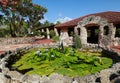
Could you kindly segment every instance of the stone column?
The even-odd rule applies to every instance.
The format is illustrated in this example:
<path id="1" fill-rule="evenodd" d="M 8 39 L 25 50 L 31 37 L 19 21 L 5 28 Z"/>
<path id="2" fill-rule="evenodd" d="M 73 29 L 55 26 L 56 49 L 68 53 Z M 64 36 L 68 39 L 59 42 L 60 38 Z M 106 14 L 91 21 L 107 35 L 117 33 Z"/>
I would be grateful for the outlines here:
<path id="1" fill-rule="evenodd" d="M 42 29 L 42 32 L 44 32 L 44 29 Z"/>
<path id="2" fill-rule="evenodd" d="M 116 27 L 112 24 L 114 23 L 110 23 L 109 26 L 109 30 L 110 38 L 113 39 L 114 39 L 115 35 Z"/>
<path id="3" fill-rule="evenodd" d="M 56 28 L 54 28 L 54 30 L 56 34 L 56 36 L 59 36 L 58 32 Z"/>
<path id="4" fill-rule="evenodd" d="M 81 26 L 80 28 L 81 28 L 80 36 L 81 42 L 83 45 L 87 44 L 87 29 L 86 28 Z"/>
<path id="5" fill-rule="evenodd" d="M 109 23 L 109 37 L 111 41 L 110 45 L 117 45 L 117 42 L 116 44 L 115 39 L 116 27 L 112 24 L 114 23 Z"/>
<path id="6" fill-rule="evenodd" d="M 50 33 L 48 28 L 46 29 L 47 33 L 47 39 L 51 39 L 50 38 L 49 32 Z"/>
<path id="7" fill-rule="evenodd" d="M 105 26 L 100 26 L 99 28 L 98 41 L 99 46 L 102 46 L 102 44 L 103 32 L 104 31 L 103 28 Z"/>
<path id="8" fill-rule="evenodd" d="M 41 29 L 42 34 L 44 31 L 45 33 L 44 29 Z M 44 35 L 40 35 L 44 38 L 46 36 Z"/>

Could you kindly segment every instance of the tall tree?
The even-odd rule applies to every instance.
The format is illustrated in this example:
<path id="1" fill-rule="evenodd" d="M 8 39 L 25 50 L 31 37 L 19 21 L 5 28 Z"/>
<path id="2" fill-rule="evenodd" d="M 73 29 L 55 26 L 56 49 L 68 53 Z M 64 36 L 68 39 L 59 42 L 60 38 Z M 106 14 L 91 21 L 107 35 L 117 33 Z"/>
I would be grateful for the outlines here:
<path id="1" fill-rule="evenodd" d="M 32 33 L 35 29 L 36 30 L 37 27 L 41 25 L 40 22 L 40 20 L 44 18 L 44 16 L 43 16 L 47 11 L 48 10 L 43 7 L 39 5 L 35 4 L 31 4 L 27 6 L 31 9 L 26 9 L 27 13 L 27 18 L 28 26 L 30 29 Z"/>
<path id="2" fill-rule="evenodd" d="M 24 21 L 27 20 L 28 24 L 28 27 L 30 27 L 30 29 L 36 28 L 34 27 L 39 24 L 39 20 L 40 20 L 42 19 L 45 12 L 48 12 L 46 11 L 48 10 L 43 7 L 37 4 L 33 4 L 32 1 L 33 0 L 0 0 L 0 11 L 4 13 L 4 15 L 8 18 L 10 26 L 11 36 L 16 37 L 18 33 L 19 35 L 20 33 L 20 32 L 23 27 L 23 25 L 22 27 Z"/>

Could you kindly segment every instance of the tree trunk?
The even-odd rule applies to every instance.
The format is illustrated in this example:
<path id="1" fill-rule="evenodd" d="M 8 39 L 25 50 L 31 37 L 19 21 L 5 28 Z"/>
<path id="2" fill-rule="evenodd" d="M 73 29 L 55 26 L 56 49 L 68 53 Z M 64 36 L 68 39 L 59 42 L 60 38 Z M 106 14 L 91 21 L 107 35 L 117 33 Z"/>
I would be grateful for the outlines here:
<path id="1" fill-rule="evenodd" d="M 12 37 L 14 36 L 13 33 L 12 28 L 10 23 L 10 33 Z"/>

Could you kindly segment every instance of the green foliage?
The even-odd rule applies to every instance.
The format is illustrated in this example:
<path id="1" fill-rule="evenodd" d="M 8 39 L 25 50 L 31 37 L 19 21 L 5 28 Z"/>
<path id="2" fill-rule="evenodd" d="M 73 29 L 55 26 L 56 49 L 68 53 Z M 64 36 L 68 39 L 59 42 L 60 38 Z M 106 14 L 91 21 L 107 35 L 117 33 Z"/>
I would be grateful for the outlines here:
<path id="1" fill-rule="evenodd" d="M 5 36 L 9 35 L 9 30 L 5 29 L 0 29 L 0 37 L 7 37 Z"/>
<path id="2" fill-rule="evenodd" d="M 45 22 L 41 24 L 42 29 L 43 28 L 50 27 L 54 27 L 54 23 L 52 23 L 46 20 Z"/>
<path id="3" fill-rule="evenodd" d="M 40 32 L 40 35 L 44 36 L 42 35 L 47 36 L 47 32 Z"/>
<path id="4" fill-rule="evenodd" d="M 116 31 L 115 37 L 120 37 L 120 27 L 119 29 L 117 26 Z"/>
<path id="5" fill-rule="evenodd" d="M 52 39 L 56 34 L 54 30 L 50 30 L 50 33 L 49 34 Z"/>
<path id="6" fill-rule="evenodd" d="M 9 37 L 10 35 L 10 31 L 7 25 L 5 28 L 0 28 L 0 37 Z"/>
<path id="7" fill-rule="evenodd" d="M 77 48 L 81 48 L 82 46 L 81 41 L 78 35 L 74 35 L 74 40 L 73 38 L 74 43 L 74 47 Z"/>
<path id="8" fill-rule="evenodd" d="M 1 0 L 0 3 L 0 12 L 4 13 L 3 14 L 3 17 L 7 17 L 6 18 L 9 23 L 10 33 L 12 37 L 20 36 L 24 36 L 22 34 L 27 32 L 23 32 L 24 30 L 24 22 L 27 22 L 27 28 L 28 28 L 32 31 L 30 32 L 34 32 L 36 29 L 36 28 L 40 26 L 40 20 L 44 18 L 44 15 L 47 11 L 48 10 L 40 5 L 33 3 L 32 0 L 8 0 L 10 1 L 6 0 Z"/>
<path id="9" fill-rule="evenodd" d="M 59 40 L 59 36 L 55 36 L 52 38 L 54 41 L 58 41 Z"/>
<path id="10" fill-rule="evenodd" d="M 33 74 L 46 75 L 50 75 L 52 73 L 59 73 L 65 75 L 72 76 L 70 77 L 77 76 L 84 76 L 88 74 L 92 74 L 101 71 L 102 69 L 109 68 L 112 64 L 112 59 L 104 57 L 100 57 L 100 54 L 96 53 L 84 52 L 86 53 L 84 53 L 72 48 L 65 48 L 64 51 L 61 52 L 58 48 L 52 48 L 48 49 L 39 49 L 39 53 L 36 54 L 36 52 L 38 49 L 37 50 L 33 50 L 27 53 L 23 56 L 22 55 L 21 59 L 14 64 L 13 65 L 13 66 L 18 67 L 19 70 L 23 70 L 31 68 L 33 68 L 33 70 L 25 73 L 28 74 Z"/>

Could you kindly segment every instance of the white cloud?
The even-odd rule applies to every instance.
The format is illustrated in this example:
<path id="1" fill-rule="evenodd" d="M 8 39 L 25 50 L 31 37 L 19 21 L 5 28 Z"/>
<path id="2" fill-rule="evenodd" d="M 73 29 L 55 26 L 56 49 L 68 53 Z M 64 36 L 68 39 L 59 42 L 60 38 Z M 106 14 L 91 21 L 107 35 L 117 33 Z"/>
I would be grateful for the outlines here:
<path id="1" fill-rule="evenodd" d="M 73 19 L 69 17 L 65 17 L 63 18 L 58 18 L 54 23 L 56 24 L 58 21 L 62 23 L 72 20 Z"/>
<path id="2" fill-rule="evenodd" d="M 39 21 L 41 22 L 42 23 L 43 23 L 49 19 L 45 18 Z"/>

